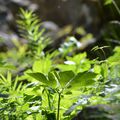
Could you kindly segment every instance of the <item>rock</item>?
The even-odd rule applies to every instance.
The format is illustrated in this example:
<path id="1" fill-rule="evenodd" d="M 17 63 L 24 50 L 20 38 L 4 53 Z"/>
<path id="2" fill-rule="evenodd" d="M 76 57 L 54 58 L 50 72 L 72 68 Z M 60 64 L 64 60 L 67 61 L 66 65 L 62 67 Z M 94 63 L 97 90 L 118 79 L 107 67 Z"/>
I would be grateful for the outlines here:
<path id="1" fill-rule="evenodd" d="M 77 114 L 78 115 L 71 120 L 120 120 L 119 112 L 120 108 L 120 106 L 118 103 L 117 105 L 115 104 L 113 105 L 102 105 L 92 106 L 86 107 Z"/>
<path id="2" fill-rule="evenodd" d="M 89 1 L 84 2 L 83 0 L 38 0 L 40 1 L 36 0 L 32 0 L 39 5 L 38 15 L 39 13 L 41 17 L 44 20 L 49 20 L 54 22 L 60 26 L 68 25 L 69 24 L 73 24 L 71 25 L 75 26 L 79 24 L 79 25 L 81 24 L 87 26 L 93 23 L 93 19 L 95 24 L 95 15 L 97 18 L 98 14 L 96 10 L 96 6 L 95 6 L 92 4 L 85 4 Z M 98 18 L 97 20 L 99 20 Z"/>

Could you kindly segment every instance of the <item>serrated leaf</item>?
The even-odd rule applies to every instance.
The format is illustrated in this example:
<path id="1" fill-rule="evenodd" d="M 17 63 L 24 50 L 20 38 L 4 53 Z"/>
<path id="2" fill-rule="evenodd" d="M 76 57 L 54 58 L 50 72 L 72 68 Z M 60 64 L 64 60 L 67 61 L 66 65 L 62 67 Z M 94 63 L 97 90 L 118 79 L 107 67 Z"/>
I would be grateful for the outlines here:
<path id="1" fill-rule="evenodd" d="M 28 75 L 41 82 L 45 84 L 48 84 L 48 80 L 44 74 L 40 73 L 27 73 Z"/>
<path id="2" fill-rule="evenodd" d="M 94 82 L 94 78 L 98 75 L 96 73 L 90 72 L 85 72 L 81 73 L 78 73 L 74 79 L 72 80 L 71 84 L 73 88 L 78 88 L 92 85 L 95 81 Z"/>
<path id="3" fill-rule="evenodd" d="M 60 77 L 59 81 L 61 86 L 64 87 L 75 75 L 73 71 L 62 71 L 64 72 L 60 72 L 59 75 Z"/>

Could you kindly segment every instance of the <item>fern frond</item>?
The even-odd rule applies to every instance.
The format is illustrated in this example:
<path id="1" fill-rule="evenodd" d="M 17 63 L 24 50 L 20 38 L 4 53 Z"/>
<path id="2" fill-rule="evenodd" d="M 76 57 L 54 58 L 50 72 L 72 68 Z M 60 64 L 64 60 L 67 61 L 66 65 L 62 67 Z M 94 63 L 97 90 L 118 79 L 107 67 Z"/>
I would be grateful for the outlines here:
<path id="1" fill-rule="evenodd" d="M 41 28 L 41 22 L 39 18 L 38 20 L 38 17 L 31 11 L 26 11 L 22 9 L 20 9 L 21 13 L 19 17 L 19 21 L 18 19 L 17 22 L 20 34 L 21 34 L 21 38 L 22 37 L 27 40 L 28 40 L 29 50 L 33 53 L 35 54 L 33 55 L 38 55 L 38 56 L 42 53 L 44 48 L 49 44 L 49 40 L 45 35 L 45 29 L 43 28 Z"/>

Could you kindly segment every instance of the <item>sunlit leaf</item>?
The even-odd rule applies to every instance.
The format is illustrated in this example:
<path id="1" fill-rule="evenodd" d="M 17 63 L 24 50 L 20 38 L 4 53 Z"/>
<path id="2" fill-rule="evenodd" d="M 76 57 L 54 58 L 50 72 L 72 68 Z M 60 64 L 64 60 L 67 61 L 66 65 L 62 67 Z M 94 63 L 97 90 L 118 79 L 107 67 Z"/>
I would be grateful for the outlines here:
<path id="1" fill-rule="evenodd" d="M 60 79 L 59 81 L 61 86 L 63 87 L 76 75 L 72 72 L 74 71 L 64 71 L 59 73 Z"/>
<path id="2" fill-rule="evenodd" d="M 85 72 L 81 73 L 78 73 L 74 79 L 72 80 L 71 84 L 73 88 L 78 88 L 87 86 L 91 85 L 95 82 L 94 79 L 97 75 L 96 73 L 90 72 Z"/>
<path id="3" fill-rule="evenodd" d="M 103 0 L 106 2 L 104 4 L 106 5 L 111 4 L 113 0 Z"/>
<path id="4" fill-rule="evenodd" d="M 54 88 L 55 87 L 57 86 L 58 82 L 55 77 L 54 73 L 52 72 L 50 72 L 48 73 L 49 85 Z"/>
<path id="5" fill-rule="evenodd" d="M 48 84 L 48 80 L 46 76 L 44 74 L 40 73 L 26 73 L 35 79 L 45 84 Z"/>
<path id="6" fill-rule="evenodd" d="M 33 71 L 35 72 L 39 72 L 46 73 L 46 74 L 50 71 L 51 65 L 52 64 L 50 59 L 46 57 L 46 58 L 41 59 L 34 62 L 33 67 Z"/>

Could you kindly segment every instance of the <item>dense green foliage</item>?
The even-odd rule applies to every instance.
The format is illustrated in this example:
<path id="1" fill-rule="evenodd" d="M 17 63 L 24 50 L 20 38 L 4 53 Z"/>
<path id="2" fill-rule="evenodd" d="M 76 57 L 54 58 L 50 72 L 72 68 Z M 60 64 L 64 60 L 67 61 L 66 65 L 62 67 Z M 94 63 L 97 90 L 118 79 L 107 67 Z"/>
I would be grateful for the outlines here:
<path id="1" fill-rule="evenodd" d="M 71 120 L 78 110 L 80 110 L 86 106 L 101 104 L 105 104 L 120 103 L 120 91 L 119 86 L 120 82 L 120 47 L 116 47 L 114 50 L 114 54 L 108 58 L 100 62 L 97 58 L 93 60 L 88 60 L 86 52 L 82 53 L 74 54 L 74 48 L 78 45 L 74 37 L 68 37 L 69 40 L 62 44 L 58 50 L 52 51 L 44 52 L 44 48 L 49 44 L 49 40 L 45 34 L 45 30 L 41 28 L 41 23 L 34 13 L 27 11 L 21 10 L 20 18 L 17 22 L 19 26 L 19 29 L 23 38 L 27 40 L 27 44 L 23 44 L 16 40 L 12 40 L 16 47 L 10 50 L 5 53 L 0 53 L 0 119 L 3 120 Z M 91 52 L 95 52 L 100 49 L 105 57 L 104 49 L 108 46 L 100 47 L 96 46 Z M 109 4 L 111 1 L 107 0 L 105 4 Z"/>

